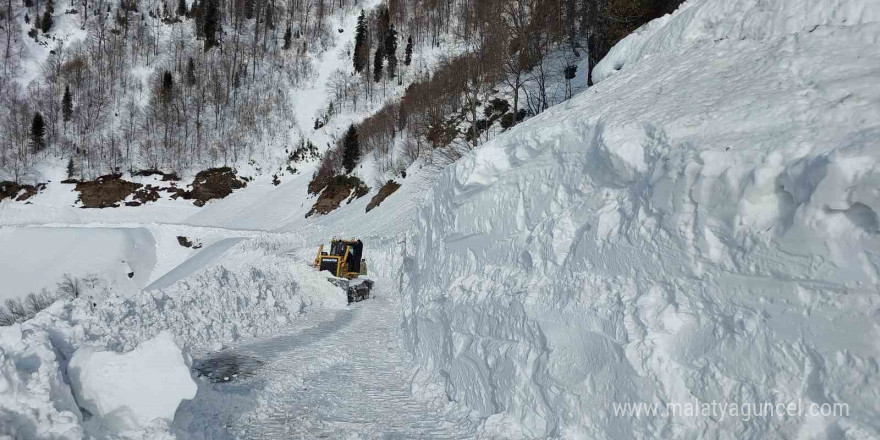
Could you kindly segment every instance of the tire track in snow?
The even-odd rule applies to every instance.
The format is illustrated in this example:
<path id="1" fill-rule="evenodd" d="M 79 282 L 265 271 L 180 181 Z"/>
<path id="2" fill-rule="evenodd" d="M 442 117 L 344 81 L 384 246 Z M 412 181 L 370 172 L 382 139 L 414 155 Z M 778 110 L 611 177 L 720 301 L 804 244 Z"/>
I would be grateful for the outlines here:
<path id="1" fill-rule="evenodd" d="M 396 330 L 397 320 L 393 305 L 382 298 L 356 304 L 330 317 L 318 318 L 319 322 L 304 330 L 259 340 L 234 349 L 237 354 L 259 358 L 264 364 L 253 376 L 238 382 L 216 384 L 200 381 L 200 394 L 187 410 L 197 412 L 196 418 L 205 418 L 209 412 L 219 423 L 208 422 L 203 428 L 205 437 L 285 439 L 312 438 L 462 439 L 473 438 L 477 421 L 458 419 L 439 406 L 419 399 L 412 395 L 410 388 L 413 371 L 397 342 Z"/>

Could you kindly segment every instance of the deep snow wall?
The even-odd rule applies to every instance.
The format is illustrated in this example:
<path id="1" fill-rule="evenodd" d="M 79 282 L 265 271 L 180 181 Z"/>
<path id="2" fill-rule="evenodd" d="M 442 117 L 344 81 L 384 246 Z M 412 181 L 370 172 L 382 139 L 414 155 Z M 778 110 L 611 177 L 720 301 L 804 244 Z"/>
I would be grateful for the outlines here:
<path id="1" fill-rule="evenodd" d="M 880 59 L 874 55 L 880 38 L 880 24 L 859 17 L 876 17 L 878 5 L 837 11 L 855 14 L 845 26 L 811 26 L 804 32 L 768 32 L 766 38 L 699 39 L 631 63 L 624 71 L 484 145 L 446 171 L 430 192 L 406 243 L 402 334 L 420 367 L 420 383 L 441 383 L 448 398 L 484 415 L 504 413 L 489 420 L 535 435 L 571 438 L 758 438 L 824 437 L 875 438 L 880 435 L 880 380 L 878 374 L 880 295 L 880 145 Z M 849 417 L 711 417 L 614 416 L 613 402 L 683 403 L 698 402 L 765 402 L 846 403 Z M 724 4 L 720 1 L 688 2 L 678 13 L 700 4 Z M 840 2 L 823 1 L 832 9 Z"/>

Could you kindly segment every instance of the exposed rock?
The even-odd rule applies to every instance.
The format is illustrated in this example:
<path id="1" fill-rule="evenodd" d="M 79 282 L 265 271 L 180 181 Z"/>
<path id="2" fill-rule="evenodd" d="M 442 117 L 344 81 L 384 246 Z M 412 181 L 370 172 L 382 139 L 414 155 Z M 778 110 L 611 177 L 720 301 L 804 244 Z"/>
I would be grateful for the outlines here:
<path id="1" fill-rule="evenodd" d="M 306 215 L 307 218 L 316 213 L 321 215 L 326 214 L 338 208 L 342 201 L 348 199 L 348 203 L 369 193 L 369 188 L 359 178 L 352 176 L 334 176 L 320 194 L 315 204 L 312 208 Z"/>
<path id="2" fill-rule="evenodd" d="M 224 198 L 230 194 L 236 189 L 244 188 L 247 183 L 244 179 L 237 177 L 234 170 L 228 167 L 214 168 L 202 171 L 197 174 L 192 185 L 192 190 L 188 191 L 178 190 L 173 198 L 181 197 L 188 200 L 194 200 L 195 206 L 204 206 L 205 203 L 211 200 Z"/>
<path id="3" fill-rule="evenodd" d="M 39 183 L 35 185 L 23 185 L 8 181 L 0 182 L 0 201 L 8 198 L 8 199 L 16 201 L 26 201 L 46 188 L 46 183 Z"/>
<path id="4" fill-rule="evenodd" d="M 122 179 L 120 174 L 112 174 L 99 177 L 93 181 L 77 182 L 75 188 L 80 194 L 78 201 L 82 203 L 82 208 L 97 208 L 118 207 L 123 201 L 142 187 L 143 185 Z"/>
<path id="5" fill-rule="evenodd" d="M 378 206 L 388 197 L 399 189 L 401 185 L 392 180 L 387 182 L 371 200 L 366 208 L 366 212 L 370 211 L 374 208 Z"/>

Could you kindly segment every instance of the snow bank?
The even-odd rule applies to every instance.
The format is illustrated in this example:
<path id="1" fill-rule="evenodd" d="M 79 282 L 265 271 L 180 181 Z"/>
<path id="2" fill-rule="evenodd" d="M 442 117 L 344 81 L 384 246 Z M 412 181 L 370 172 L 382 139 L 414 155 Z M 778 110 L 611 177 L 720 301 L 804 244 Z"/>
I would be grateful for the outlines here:
<path id="1" fill-rule="evenodd" d="M 198 387 L 191 377 L 189 367 L 170 333 L 162 332 L 152 339 L 143 342 L 130 352 L 122 354 L 84 347 L 77 350 L 70 361 L 68 370 L 73 391 L 81 407 L 90 412 L 104 428 L 118 432 L 144 427 L 154 423 L 158 419 L 167 423 L 173 420 L 176 409 L 182 400 L 193 399 Z"/>
<path id="2" fill-rule="evenodd" d="M 96 318 L 85 324 L 91 332 L 106 337 L 111 348 L 123 350 L 132 348 L 137 342 L 154 336 L 158 331 L 169 330 L 188 351 L 216 350 L 242 338 L 258 336 L 286 327 L 299 316 L 317 308 L 343 308 L 346 304 L 345 296 L 323 276 L 307 267 L 303 262 L 273 255 L 269 256 L 259 251 L 247 251 L 240 247 L 219 263 L 209 267 L 162 290 L 146 291 L 137 297 L 112 299 L 92 313 Z"/>
<path id="3" fill-rule="evenodd" d="M 601 82 L 623 68 L 649 55 L 679 50 L 688 45 L 697 42 L 732 40 L 769 40 L 787 35 L 812 31 L 823 26 L 853 26 L 880 21 L 880 11 L 875 0 L 769 0 L 687 0 L 676 12 L 652 21 L 620 41 L 596 67 L 592 74 L 594 82 Z"/>
<path id="4" fill-rule="evenodd" d="M 793 33 L 802 27 L 779 14 L 796 6 L 794 2 L 759 2 L 768 9 L 757 26 L 780 37 L 771 41 L 735 38 L 677 46 L 683 33 L 652 31 L 657 41 L 667 38 L 676 49 L 647 59 L 484 145 L 446 171 L 428 196 L 409 238 L 405 272 L 403 334 L 420 367 L 417 386 L 440 382 L 447 397 L 484 415 L 499 414 L 485 427 L 511 437 L 515 424 L 526 435 L 572 438 L 806 438 L 815 437 L 877 438 L 880 434 L 880 378 L 878 374 L 880 290 L 880 147 L 880 58 L 873 56 L 880 38 L 880 24 L 863 22 L 879 13 L 877 3 L 825 1 L 799 4 L 807 11 L 853 11 L 844 27 L 829 26 Z M 847 403 L 849 416 L 735 417 L 615 416 L 613 403 L 684 403 L 689 402 L 786 403 L 799 400 L 806 404 Z M 755 22 L 735 13 L 751 2 L 689 2 L 676 17 L 716 10 L 723 21 Z M 649 30 L 674 21 L 666 18 L 648 26 Z"/>
<path id="5" fill-rule="evenodd" d="M 16 324 L 8 327 L 0 327 L 0 438 L 16 438 L 77 439 L 82 438 L 83 432 L 80 425 L 81 413 L 66 383 L 62 366 L 51 340 L 45 332 L 38 335 L 28 332 L 23 332 L 23 325 Z"/>
<path id="6" fill-rule="evenodd" d="M 136 391 L 154 386 L 161 376 L 149 375 L 130 382 L 122 379 L 140 375 L 144 370 L 137 366 L 154 361 L 162 365 L 149 364 L 149 371 L 171 371 L 183 383 L 177 346 L 186 354 L 218 349 L 245 338 L 262 335 L 287 327 L 300 316 L 321 308 L 345 308 L 345 294 L 300 261 L 284 255 L 283 251 L 303 238 L 264 236 L 239 243 L 216 261 L 164 288 L 126 297 L 113 292 L 102 302 L 96 303 L 83 299 L 59 301 L 24 323 L 0 329 L 0 436 L 10 435 L 16 438 L 62 438 L 103 437 L 126 426 L 125 437 L 157 438 L 171 436 L 163 423 L 142 425 L 151 417 L 168 418 L 172 400 L 130 401 Z M 161 392 L 179 399 L 189 394 L 187 386 L 181 385 L 179 394 L 165 387 Z M 110 376 L 115 376 L 113 389 L 101 386 Z M 71 383 L 77 391 L 78 405 L 72 394 Z M 88 421 L 88 413 L 98 418 Z M 118 394 L 112 389 L 128 390 Z M 172 336 L 176 347 L 170 346 Z"/>

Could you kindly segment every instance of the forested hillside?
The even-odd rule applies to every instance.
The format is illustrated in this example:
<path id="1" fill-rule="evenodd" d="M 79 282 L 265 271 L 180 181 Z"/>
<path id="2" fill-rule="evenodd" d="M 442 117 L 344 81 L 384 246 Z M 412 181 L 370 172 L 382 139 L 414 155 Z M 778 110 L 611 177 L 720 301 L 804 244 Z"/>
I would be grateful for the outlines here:
<path id="1" fill-rule="evenodd" d="M 41 166 L 65 167 L 69 178 L 84 180 L 111 173 L 149 169 L 190 174 L 209 167 L 248 163 L 276 167 L 340 113 L 351 113 L 358 127 L 359 140 L 354 160 L 363 160 L 372 151 L 381 171 L 394 173 L 439 148 L 442 157 L 454 158 L 497 132 L 568 98 L 590 78 L 576 68 L 586 59 L 591 68 L 615 41 L 649 19 L 675 8 L 679 0 L 457 0 L 453 1 L 391 0 L 377 5 L 356 0 L 198 0 L 194 2 L 145 0 L 97 1 L 8 0 L 2 9 L 3 73 L 0 77 L 0 100 L 4 109 L 0 148 L 0 179 L 32 184 L 41 181 Z M 315 60 L 342 38 L 349 67 L 324 75 L 326 84 L 316 84 Z M 308 96 L 295 93 L 309 86 L 326 89 L 327 105 L 314 115 L 297 118 L 297 109 Z M 343 173 L 341 147 L 325 155 L 325 176 Z M 360 13 L 356 29 L 342 29 L 343 18 Z M 329 127 L 337 131 L 322 139 L 342 139 L 342 127 Z"/>

